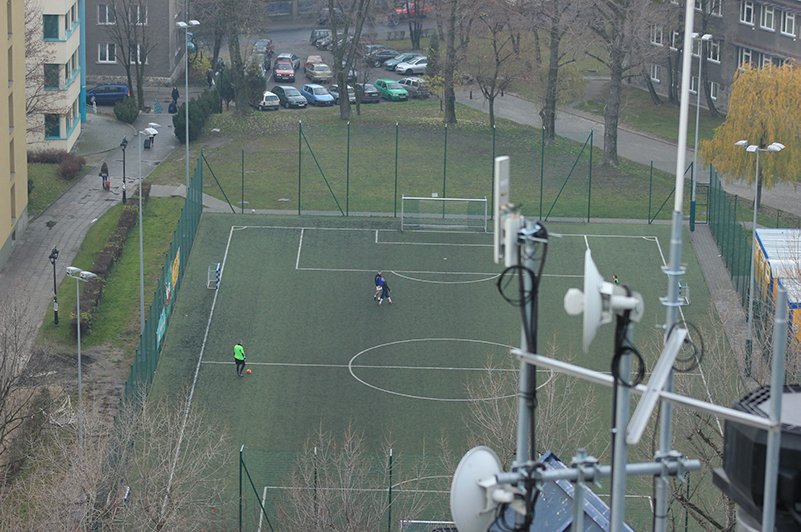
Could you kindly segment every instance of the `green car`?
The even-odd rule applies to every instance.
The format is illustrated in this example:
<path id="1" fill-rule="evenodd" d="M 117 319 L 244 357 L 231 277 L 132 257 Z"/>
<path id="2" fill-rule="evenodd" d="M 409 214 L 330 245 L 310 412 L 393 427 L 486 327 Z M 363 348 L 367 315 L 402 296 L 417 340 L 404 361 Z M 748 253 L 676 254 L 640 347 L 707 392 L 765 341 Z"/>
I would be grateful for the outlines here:
<path id="1" fill-rule="evenodd" d="M 384 99 L 395 101 L 406 101 L 408 98 L 408 92 L 397 81 L 390 79 L 378 79 L 373 84 Z"/>

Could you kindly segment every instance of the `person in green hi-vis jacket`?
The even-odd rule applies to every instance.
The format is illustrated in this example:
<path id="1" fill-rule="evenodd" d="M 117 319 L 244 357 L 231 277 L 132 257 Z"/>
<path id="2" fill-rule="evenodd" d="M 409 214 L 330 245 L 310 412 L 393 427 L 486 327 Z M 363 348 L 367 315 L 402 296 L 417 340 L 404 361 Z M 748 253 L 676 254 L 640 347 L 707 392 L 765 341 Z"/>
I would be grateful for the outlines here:
<path id="1" fill-rule="evenodd" d="M 234 358 L 236 366 L 237 375 L 242 378 L 245 365 L 246 356 L 241 340 L 235 344 L 234 349 Z"/>

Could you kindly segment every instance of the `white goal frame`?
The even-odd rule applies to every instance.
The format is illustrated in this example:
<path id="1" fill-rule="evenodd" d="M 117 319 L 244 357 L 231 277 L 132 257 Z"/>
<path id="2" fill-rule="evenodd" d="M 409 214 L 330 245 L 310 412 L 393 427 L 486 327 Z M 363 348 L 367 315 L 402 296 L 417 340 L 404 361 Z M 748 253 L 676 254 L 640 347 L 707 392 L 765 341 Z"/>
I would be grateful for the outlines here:
<path id="1" fill-rule="evenodd" d="M 488 232 L 488 211 L 487 198 L 426 197 L 401 195 L 401 232 L 408 229 L 425 230 L 455 230 L 464 231 L 474 229 L 481 232 Z M 418 222 L 412 222 L 413 218 L 406 211 L 406 200 L 430 203 L 442 204 L 442 223 L 433 223 L 433 218 L 440 215 L 427 215 L 421 214 L 417 215 Z M 468 224 L 469 214 L 461 216 L 446 213 L 446 204 L 451 203 L 459 203 L 477 203 L 483 206 L 481 215 L 472 215 L 479 218 L 479 223 L 475 225 Z M 426 220 L 431 221 L 432 223 L 426 223 Z"/>

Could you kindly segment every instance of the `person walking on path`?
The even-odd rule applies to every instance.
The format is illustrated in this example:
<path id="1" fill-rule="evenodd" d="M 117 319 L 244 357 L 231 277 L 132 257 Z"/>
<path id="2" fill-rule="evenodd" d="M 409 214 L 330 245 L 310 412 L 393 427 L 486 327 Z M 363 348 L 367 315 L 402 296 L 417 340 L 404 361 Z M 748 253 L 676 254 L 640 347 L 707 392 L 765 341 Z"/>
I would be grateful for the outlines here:
<path id="1" fill-rule="evenodd" d="M 171 94 L 172 101 L 174 101 L 177 105 L 177 102 L 179 98 L 180 95 L 178 90 L 177 87 L 173 87 Z"/>
<path id="2" fill-rule="evenodd" d="M 104 161 L 101 166 L 100 172 L 99 174 L 102 180 L 102 188 L 107 191 L 110 190 L 109 177 L 109 171 L 107 163 Z"/>
<path id="3" fill-rule="evenodd" d="M 380 298 L 383 287 L 383 282 L 382 271 L 378 271 L 374 278 L 375 289 L 374 296 L 374 301 L 380 301 Z"/>
<path id="4" fill-rule="evenodd" d="M 381 295 L 379 296 L 378 305 L 380 306 L 384 300 L 387 300 L 389 304 L 392 304 L 391 294 L 390 296 L 391 291 L 389 286 L 386 280 L 382 276 L 382 286 Z"/>
<path id="5" fill-rule="evenodd" d="M 236 366 L 236 371 L 238 376 L 242 378 L 245 367 L 245 363 L 246 357 L 244 349 L 241 340 L 235 344 L 234 349 L 234 358 Z"/>

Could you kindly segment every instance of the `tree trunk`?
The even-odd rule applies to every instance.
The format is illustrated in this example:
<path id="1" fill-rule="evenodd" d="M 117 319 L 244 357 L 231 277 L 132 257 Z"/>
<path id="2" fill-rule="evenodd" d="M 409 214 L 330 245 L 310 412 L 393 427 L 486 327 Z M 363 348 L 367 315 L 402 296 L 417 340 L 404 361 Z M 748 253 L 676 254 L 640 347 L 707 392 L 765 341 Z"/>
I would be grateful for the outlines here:
<path id="1" fill-rule="evenodd" d="M 444 107 L 444 119 L 447 124 L 456 124 L 457 120 L 455 110 L 455 104 L 456 100 L 454 86 L 455 81 L 456 53 L 455 37 L 457 14 L 456 9 L 457 3 L 452 0 L 449 6 L 450 10 L 447 21 L 446 55 L 443 67 L 443 79 L 444 89 L 443 93 Z"/>
<path id="2" fill-rule="evenodd" d="M 609 93 L 604 111 L 604 164 L 616 167 L 619 165 L 617 150 L 617 139 L 623 71 L 623 54 L 618 48 L 614 48 L 610 55 L 611 60 Z"/>
<path id="3" fill-rule="evenodd" d="M 351 116 L 351 109 L 347 87 L 347 71 L 344 69 L 340 69 L 337 76 L 337 81 L 339 92 L 339 102 L 338 102 L 340 113 L 340 119 L 345 120 L 350 120 Z"/>
<path id="4" fill-rule="evenodd" d="M 675 83 L 676 75 L 673 58 L 671 54 L 668 54 L 668 60 L 667 75 L 668 99 L 669 103 L 674 105 L 678 104 L 678 100 L 676 88 Z"/>
<path id="5" fill-rule="evenodd" d="M 534 55 L 535 63 L 538 68 L 542 62 L 542 53 L 540 40 L 538 31 L 536 29 L 532 32 L 534 43 Z"/>
<path id="6" fill-rule="evenodd" d="M 559 64 L 559 51 L 561 36 L 560 36 L 558 19 L 554 17 L 551 22 L 550 33 L 550 48 L 547 85 L 546 87 L 545 104 L 542 113 L 542 126 L 544 130 L 546 142 L 551 143 L 555 138 L 555 119 L 557 103 L 558 76 Z"/>
<path id="7" fill-rule="evenodd" d="M 487 97 L 488 103 L 488 110 L 490 128 L 495 126 L 495 118 L 494 103 L 496 96 L 493 90 Z"/>
<path id="8" fill-rule="evenodd" d="M 651 100 L 654 105 L 661 105 L 662 101 L 656 91 L 647 68 L 643 64 L 642 74 L 646 84 Z"/>
<path id="9" fill-rule="evenodd" d="M 231 66 L 231 77 L 234 90 L 234 99 L 236 106 L 237 113 L 242 114 L 247 113 L 249 109 L 247 101 L 247 91 L 245 86 L 242 60 L 240 51 L 239 34 L 237 27 L 231 27 L 229 30 L 229 37 L 228 41 Z"/>

